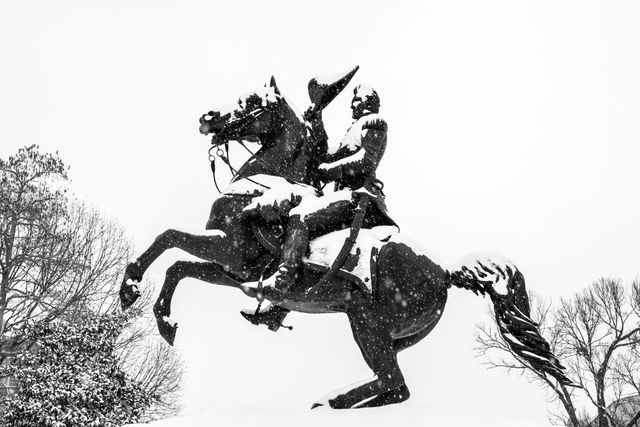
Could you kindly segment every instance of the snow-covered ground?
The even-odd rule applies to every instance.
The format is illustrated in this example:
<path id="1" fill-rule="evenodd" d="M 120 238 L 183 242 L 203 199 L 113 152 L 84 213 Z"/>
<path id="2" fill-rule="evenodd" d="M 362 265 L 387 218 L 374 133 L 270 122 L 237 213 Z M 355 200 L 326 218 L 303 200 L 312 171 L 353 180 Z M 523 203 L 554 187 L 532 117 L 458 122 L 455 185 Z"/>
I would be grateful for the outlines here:
<path id="1" fill-rule="evenodd" d="M 267 409 L 252 407 L 221 408 L 217 407 L 193 414 L 154 422 L 149 424 L 134 424 L 129 426 L 178 427 L 258 426 L 299 427 L 352 427 L 357 426 L 378 427 L 411 427 L 415 426 L 452 427 L 468 426 L 479 427 L 512 427 L 516 425 L 520 427 L 546 427 L 548 424 L 538 424 L 525 421 L 514 423 L 513 419 L 501 418 L 496 407 L 496 416 L 489 418 L 479 418 L 471 411 L 466 410 L 464 402 L 460 402 L 459 411 L 453 412 L 429 406 L 420 406 L 409 404 L 394 405 L 381 408 L 342 410 L 338 411 L 322 408 L 311 410 Z"/>

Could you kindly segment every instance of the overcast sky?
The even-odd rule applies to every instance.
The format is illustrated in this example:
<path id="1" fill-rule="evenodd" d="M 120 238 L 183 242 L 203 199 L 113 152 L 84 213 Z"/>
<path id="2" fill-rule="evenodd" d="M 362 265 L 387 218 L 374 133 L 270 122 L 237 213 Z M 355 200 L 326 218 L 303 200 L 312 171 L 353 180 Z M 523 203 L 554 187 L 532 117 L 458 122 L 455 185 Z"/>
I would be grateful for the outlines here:
<path id="1" fill-rule="evenodd" d="M 640 273 L 640 147 L 640 3 L 629 1 L 450 1 L 266 2 L 262 1 L 0 2 L 0 155 L 4 158 L 22 146 L 36 142 L 46 151 L 58 151 L 71 168 L 72 190 L 126 226 L 139 253 L 166 227 L 195 231 L 203 228 L 215 193 L 207 159 L 208 139 L 198 134 L 198 117 L 215 105 L 234 101 L 239 94 L 264 84 L 274 74 L 282 92 L 303 110 L 307 105 L 306 84 L 313 75 L 340 71 L 357 64 L 361 67 L 347 91 L 356 83 L 369 83 L 378 90 L 389 126 L 388 147 L 377 174 L 384 181 L 389 210 L 404 232 L 421 243 L 445 265 L 476 249 L 496 251 L 512 259 L 525 275 L 528 288 L 558 301 L 604 275 L 631 280 Z M 184 392 L 188 411 L 212 405 L 304 409 L 325 393 L 370 375 L 355 346 L 344 315 L 292 315 L 286 320 L 296 329 L 275 333 L 248 324 L 236 312 L 255 303 L 233 290 L 185 279 L 175 295 L 172 317 L 181 324 L 176 342 L 189 368 Z M 412 395 L 411 404 L 456 410 L 462 405 L 482 415 L 500 411 L 508 418 L 545 421 L 545 392 L 521 377 L 487 369 L 473 355 L 473 324 L 490 321 L 486 300 L 454 288 L 441 321 L 429 337 L 399 357 Z M 337 144 L 350 123 L 348 91 L 327 108 L 325 116 L 331 143 Z M 167 266 L 184 255 L 172 250 L 147 273 L 159 288 Z"/>

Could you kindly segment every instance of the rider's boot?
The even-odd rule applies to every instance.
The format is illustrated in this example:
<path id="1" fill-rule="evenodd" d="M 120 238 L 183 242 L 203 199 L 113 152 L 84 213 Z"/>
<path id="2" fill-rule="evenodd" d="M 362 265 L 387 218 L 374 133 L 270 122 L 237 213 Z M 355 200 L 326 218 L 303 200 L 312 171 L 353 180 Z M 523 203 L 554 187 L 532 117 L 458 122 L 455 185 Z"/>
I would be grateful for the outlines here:
<path id="1" fill-rule="evenodd" d="M 270 293 L 269 300 L 277 302 L 285 298 L 291 289 L 295 284 L 299 274 L 302 257 L 308 244 L 308 228 L 300 219 L 300 215 L 295 215 L 290 218 L 287 228 L 287 236 L 281 254 L 279 269 L 274 274 L 262 281 L 245 282 L 242 286 L 243 291 L 248 295 L 260 299 L 266 294 L 260 288 L 264 287 L 266 291 Z"/>
<path id="2" fill-rule="evenodd" d="M 263 324 L 267 326 L 269 330 L 276 332 L 282 325 L 284 319 L 290 311 L 283 307 L 276 305 L 270 305 L 267 309 L 257 312 L 241 311 L 241 315 L 247 320 L 251 322 L 252 324 L 257 325 Z"/>
<path id="3" fill-rule="evenodd" d="M 278 270 L 273 276 L 275 288 L 286 295 L 295 284 L 299 274 L 302 258 L 308 244 L 308 228 L 301 219 L 299 215 L 293 215 L 289 220 L 287 227 L 287 236 L 282 249 L 281 258 L 281 263 Z"/>
<path id="4" fill-rule="evenodd" d="M 308 230 L 305 224 L 301 221 L 299 216 L 296 215 L 290 218 L 287 230 L 287 237 L 282 249 L 281 262 L 277 272 L 270 277 L 264 280 L 263 286 L 268 287 L 272 287 L 284 297 L 295 284 L 298 274 L 303 253 L 306 249 L 308 242 Z M 271 330 L 275 332 L 282 326 L 282 322 L 290 311 L 283 307 L 276 305 L 272 305 L 267 309 L 257 313 L 253 313 L 242 311 L 241 315 L 253 324 L 265 324 Z"/>

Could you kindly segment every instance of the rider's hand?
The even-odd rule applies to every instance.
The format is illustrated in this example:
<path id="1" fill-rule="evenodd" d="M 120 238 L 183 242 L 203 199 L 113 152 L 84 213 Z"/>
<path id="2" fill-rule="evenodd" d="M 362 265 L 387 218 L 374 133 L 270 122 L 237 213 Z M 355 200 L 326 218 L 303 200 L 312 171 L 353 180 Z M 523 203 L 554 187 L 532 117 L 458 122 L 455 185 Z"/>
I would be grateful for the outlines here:
<path id="1" fill-rule="evenodd" d="M 311 121 L 316 118 L 316 116 L 318 112 L 315 104 L 312 104 L 303 114 L 304 119 L 308 121 Z"/>

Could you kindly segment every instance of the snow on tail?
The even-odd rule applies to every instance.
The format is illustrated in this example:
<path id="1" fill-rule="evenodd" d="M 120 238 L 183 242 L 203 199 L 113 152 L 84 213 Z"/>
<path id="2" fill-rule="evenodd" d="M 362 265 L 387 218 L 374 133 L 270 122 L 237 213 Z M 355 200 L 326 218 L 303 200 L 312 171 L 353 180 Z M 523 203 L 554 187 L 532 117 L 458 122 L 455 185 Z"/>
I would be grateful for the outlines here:
<path id="1" fill-rule="evenodd" d="M 541 335 L 537 323 L 530 318 L 530 306 L 523 276 L 512 262 L 497 254 L 483 254 L 465 257 L 457 265 L 447 272 L 447 278 L 450 284 L 460 288 L 469 289 L 476 294 L 489 295 L 493 303 L 496 322 L 501 336 L 512 351 L 513 355 L 528 365 L 537 372 L 550 375 L 563 384 L 570 386 L 576 385 L 563 372 L 564 368 L 551 350 L 549 344 Z"/>

